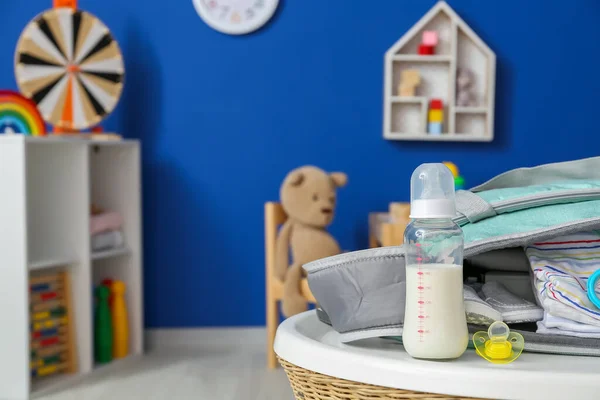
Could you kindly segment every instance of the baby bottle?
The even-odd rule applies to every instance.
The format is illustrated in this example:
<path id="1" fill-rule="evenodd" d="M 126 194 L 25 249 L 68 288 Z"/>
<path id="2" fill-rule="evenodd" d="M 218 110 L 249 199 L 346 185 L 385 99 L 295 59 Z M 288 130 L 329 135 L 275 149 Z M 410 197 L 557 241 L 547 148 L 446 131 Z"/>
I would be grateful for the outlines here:
<path id="1" fill-rule="evenodd" d="M 405 316 L 402 339 L 405 349 L 413 358 L 432 359 L 451 359 L 460 357 L 468 346 L 468 334 L 463 297 L 463 253 L 464 243 L 462 229 L 451 220 L 455 215 L 455 203 L 454 180 L 452 173 L 444 164 L 421 164 L 413 173 L 411 179 L 411 221 L 404 232 L 404 241 L 406 249 L 406 295 Z"/>

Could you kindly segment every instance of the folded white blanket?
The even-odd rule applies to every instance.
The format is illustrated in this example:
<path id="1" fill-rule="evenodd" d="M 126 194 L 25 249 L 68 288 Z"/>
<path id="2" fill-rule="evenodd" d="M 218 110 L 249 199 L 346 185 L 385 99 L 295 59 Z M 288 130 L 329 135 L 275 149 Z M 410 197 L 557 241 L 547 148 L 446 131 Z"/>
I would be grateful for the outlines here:
<path id="1" fill-rule="evenodd" d="M 570 336 L 586 338 L 600 338 L 600 333 L 584 332 L 572 331 L 556 328 L 549 328 L 545 325 L 543 321 L 538 321 L 537 324 L 538 328 L 536 333 L 553 335 Z"/>
<path id="2" fill-rule="evenodd" d="M 122 247 L 124 244 L 124 240 L 122 232 L 117 230 L 113 230 L 115 231 L 111 231 L 95 234 L 91 239 L 91 247 L 92 251 L 97 251 L 115 248 Z"/>
<path id="3" fill-rule="evenodd" d="M 578 322 L 574 321 L 564 318 L 555 316 L 545 311 L 543 323 L 546 328 L 557 328 L 565 331 L 585 333 L 596 333 L 600 334 L 600 327 L 588 324 Z"/>

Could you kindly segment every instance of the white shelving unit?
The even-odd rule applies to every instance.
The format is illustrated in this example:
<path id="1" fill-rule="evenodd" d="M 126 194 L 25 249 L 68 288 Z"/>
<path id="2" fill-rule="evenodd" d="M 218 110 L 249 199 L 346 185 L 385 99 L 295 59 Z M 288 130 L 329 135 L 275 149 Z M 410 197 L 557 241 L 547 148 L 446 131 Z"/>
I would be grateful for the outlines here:
<path id="1" fill-rule="evenodd" d="M 384 138 L 391 140 L 456 141 L 490 142 L 494 138 L 494 108 L 496 55 L 452 9 L 447 3 L 440 1 L 416 24 L 387 51 L 385 57 L 384 98 Z M 457 69 L 462 67 L 470 68 L 474 75 L 473 91 L 478 105 L 473 107 L 456 107 L 456 83 Z M 438 136 L 427 134 L 427 117 L 429 100 L 433 98 L 441 99 L 444 103 L 443 133 Z M 415 97 L 399 97 L 397 90 L 402 71 L 408 69 L 418 69 L 422 78 Z M 435 55 L 418 55 L 417 51 L 422 35 L 425 30 L 438 31 L 439 39 Z"/>
<path id="2" fill-rule="evenodd" d="M 93 359 L 93 287 L 108 277 L 124 281 L 127 287 L 126 300 L 129 317 L 130 343 L 130 356 L 143 354 L 141 213 L 140 152 L 138 141 L 96 142 L 84 139 L 46 138 L 11 135 L 0 137 L 0 259 L 0 312 L 4 326 L 0 333 L 0 353 L 4 357 L 0 367 L 0 399 L 22 400 L 41 395 L 59 385 L 72 383 L 76 379 L 95 370 Z M 78 373 L 74 375 L 60 375 L 48 377 L 32 384 L 30 377 L 29 302 L 28 280 L 30 272 L 50 269 L 65 266 L 70 275 L 70 281 Z M 124 219 L 123 232 L 127 247 L 92 254 L 90 247 L 90 207 L 92 203 L 121 213 Z"/>

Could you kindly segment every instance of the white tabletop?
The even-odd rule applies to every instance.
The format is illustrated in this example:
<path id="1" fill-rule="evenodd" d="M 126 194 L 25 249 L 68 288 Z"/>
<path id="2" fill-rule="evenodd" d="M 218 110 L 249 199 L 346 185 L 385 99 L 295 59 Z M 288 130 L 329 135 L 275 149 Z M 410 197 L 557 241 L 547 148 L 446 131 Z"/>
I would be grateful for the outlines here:
<path id="1" fill-rule="evenodd" d="M 600 399 L 600 357 L 565 356 L 524 353 L 513 363 L 506 365 L 494 365 L 477 356 L 474 350 L 468 350 L 460 359 L 452 361 L 433 361 L 417 360 L 410 357 L 399 342 L 387 339 L 368 339 L 346 344 L 339 342 L 339 334 L 329 326 L 319 321 L 315 311 L 308 311 L 285 320 L 278 328 L 274 346 L 275 351 L 280 357 L 297 366 L 323 374 L 347 380 L 394 388 L 459 396 L 501 399 L 578 399 Z"/>

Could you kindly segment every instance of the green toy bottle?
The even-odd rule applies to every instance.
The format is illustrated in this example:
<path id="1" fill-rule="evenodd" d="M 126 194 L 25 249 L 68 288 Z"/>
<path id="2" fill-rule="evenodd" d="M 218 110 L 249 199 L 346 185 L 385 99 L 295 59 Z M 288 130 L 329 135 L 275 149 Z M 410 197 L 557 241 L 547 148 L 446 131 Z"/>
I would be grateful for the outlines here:
<path id="1" fill-rule="evenodd" d="M 95 361 L 98 363 L 106 363 L 112 361 L 112 350 L 113 344 L 111 315 L 108 302 L 110 291 L 106 286 L 102 285 L 96 288 L 96 296 L 97 300 L 95 316 L 95 324 L 94 347 Z"/>

